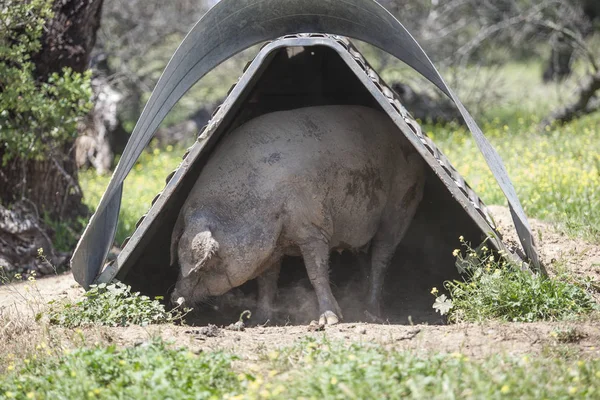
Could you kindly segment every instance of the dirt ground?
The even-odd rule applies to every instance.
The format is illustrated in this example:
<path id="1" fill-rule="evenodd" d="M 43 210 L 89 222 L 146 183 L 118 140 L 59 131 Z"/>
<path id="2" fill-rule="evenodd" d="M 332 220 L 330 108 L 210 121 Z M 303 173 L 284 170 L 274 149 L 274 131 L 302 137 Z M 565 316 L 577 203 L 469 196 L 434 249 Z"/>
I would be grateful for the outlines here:
<path id="1" fill-rule="evenodd" d="M 36 338 L 49 337 L 60 342 L 62 347 L 75 346 L 78 342 L 93 343 L 115 343 L 119 345 L 137 345 L 158 336 L 189 348 L 193 351 L 204 351 L 220 349 L 232 351 L 250 361 L 257 359 L 269 351 L 291 345 L 305 337 L 323 337 L 351 342 L 378 343 L 390 348 L 423 351 L 458 352 L 470 357 L 478 358 L 493 354 L 551 354 L 555 352 L 593 358 L 600 357 L 600 319 L 596 317 L 584 322 L 540 323 L 496 323 L 445 325 L 426 323 L 412 325 L 408 321 L 402 324 L 344 323 L 319 330 L 307 324 L 247 328 L 243 331 L 234 331 L 215 325 L 185 326 L 166 325 L 158 326 L 117 328 L 101 327 L 84 328 L 82 332 L 33 323 L 33 316 L 45 309 L 49 300 L 74 299 L 84 293 L 69 274 L 39 279 L 40 280 L 0 287 L 0 338 L 6 351 L 11 341 L 24 343 L 15 339 L 15 335 L 26 335 L 28 343 L 36 343 Z M 551 224 L 530 220 L 532 227 L 535 232 L 542 261 L 551 273 L 558 268 L 566 268 L 580 277 L 588 277 L 600 283 L 600 246 L 569 238 L 554 229 Z M 495 206 L 490 208 L 507 242 L 515 241 L 508 209 Z"/>

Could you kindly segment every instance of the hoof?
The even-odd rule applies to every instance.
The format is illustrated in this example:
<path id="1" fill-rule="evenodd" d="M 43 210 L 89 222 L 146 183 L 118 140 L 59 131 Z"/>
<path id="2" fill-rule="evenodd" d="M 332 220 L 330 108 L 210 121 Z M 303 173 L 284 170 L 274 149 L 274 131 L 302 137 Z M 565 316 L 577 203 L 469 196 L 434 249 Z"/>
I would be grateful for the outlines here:
<path id="1" fill-rule="evenodd" d="M 340 319 L 334 312 L 330 311 L 326 311 L 320 316 L 319 321 L 319 325 L 332 325 L 336 324 L 340 322 Z"/>

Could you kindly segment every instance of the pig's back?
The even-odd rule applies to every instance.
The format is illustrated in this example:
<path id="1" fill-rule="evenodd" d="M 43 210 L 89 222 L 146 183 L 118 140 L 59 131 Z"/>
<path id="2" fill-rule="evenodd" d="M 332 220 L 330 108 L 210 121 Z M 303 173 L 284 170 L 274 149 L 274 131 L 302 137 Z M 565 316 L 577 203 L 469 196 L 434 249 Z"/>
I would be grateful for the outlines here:
<path id="1" fill-rule="evenodd" d="M 195 208 L 216 204 L 225 212 L 235 213 L 264 204 L 275 206 L 289 196 L 308 191 L 314 196 L 329 196 L 333 207 L 357 208 L 356 212 L 364 211 L 364 197 L 368 197 L 372 207 L 385 200 L 396 175 L 411 172 L 406 160 L 406 153 L 414 152 L 388 116 L 377 110 L 360 106 L 317 106 L 266 114 L 250 121 L 231 132 L 220 142 L 199 177 L 188 199 L 189 205 Z"/>

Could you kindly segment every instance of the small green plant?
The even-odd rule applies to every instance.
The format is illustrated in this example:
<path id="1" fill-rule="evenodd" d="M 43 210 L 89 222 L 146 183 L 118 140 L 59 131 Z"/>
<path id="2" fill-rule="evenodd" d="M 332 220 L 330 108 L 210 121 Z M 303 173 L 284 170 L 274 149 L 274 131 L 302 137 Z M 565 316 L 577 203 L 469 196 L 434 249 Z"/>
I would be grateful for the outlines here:
<path id="1" fill-rule="evenodd" d="M 159 302 L 162 298 L 151 299 L 147 296 L 131 291 L 131 287 L 119 282 L 109 284 L 92 285 L 91 289 L 83 295 L 82 299 L 76 302 L 58 303 L 50 302 L 52 306 L 48 314 L 50 323 L 70 328 L 91 325 L 123 326 L 134 325 L 142 325 L 170 323 L 182 318 L 187 311 L 176 308 L 170 311 L 166 310 L 163 304 Z"/>
<path id="2" fill-rule="evenodd" d="M 95 398 L 110 399 L 217 399 L 239 389 L 240 384 L 230 365 L 236 358 L 220 352 L 201 353 L 197 356 L 186 349 L 172 349 L 162 341 L 156 340 L 140 346 L 119 350 L 115 346 L 84 348 L 65 352 L 55 357 L 47 357 L 25 360 L 22 366 L 9 364 L 8 373 L 0 377 L 0 399 L 91 399 Z"/>
<path id="3" fill-rule="evenodd" d="M 465 251 L 464 257 L 458 249 L 453 253 L 457 258 L 457 267 L 465 279 L 448 281 L 444 285 L 450 294 L 452 304 L 447 304 L 447 299 L 437 296 L 434 307 L 440 311 L 447 311 L 449 321 L 453 322 L 466 321 L 473 322 L 494 319 L 517 322 L 547 321 L 571 319 L 589 312 L 598 307 L 585 289 L 576 284 L 555 278 L 551 278 L 528 271 L 524 271 L 517 265 L 501 258 L 484 245 L 475 250 L 461 238 L 461 244 Z"/>

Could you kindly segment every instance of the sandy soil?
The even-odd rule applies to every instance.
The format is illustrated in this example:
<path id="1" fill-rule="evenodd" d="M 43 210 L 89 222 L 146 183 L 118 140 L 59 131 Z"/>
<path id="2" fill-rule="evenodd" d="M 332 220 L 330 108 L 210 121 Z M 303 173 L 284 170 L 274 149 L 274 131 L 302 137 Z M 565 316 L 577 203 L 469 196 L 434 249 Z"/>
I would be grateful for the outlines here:
<path id="1" fill-rule="evenodd" d="M 533 353 L 569 352 L 579 356 L 600 358 L 600 322 L 597 318 L 586 322 L 517 324 L 513 323 L 461 324 L 456 325 L 406 324 L 400 325 L 388 324 L 344 323 L 319 330 L 309 325 L 254 327 L 239 332 L 216 326 L 177 326 L 173 325 L 119 328 L 98 327 L 86 328 L 83 333 L 87 343 L 102 342 L 112 342 L 121 345 L 135 345 L 159 336 L 189 347 L 192 351 L 204 351 L 216 349 L 230 350 L 250 361 L 270 350 L 291 345 L 304 337 L 324 337 L 355 342 L 378 343 L 390 348 L 432 351 L 457 352 L 476 358 L 499 353 L 518 354 Z M 551 272 L 563 265 L 579 277 L 588 277 L 600 283 L 600 246 L 569 238 L 556 231 L 551 225 L 540 221 L 531 220 L 532 227 L 539 239 L 538 246 L 543 262 Z M 28 319 L 46 307 L 48 300 L 73 299 L 84 293 L 69 273 L 58 276 L 40 279 L 33 283 L 28 282 L 0 287 L 0 315 L 10 313 Z M 503 207 L 493 206 L 491 210 L 506 240 L 513 243 L 516 239 L 508 210 Z M 61 328 L 51 328 L 51 335 L 74 339 L 76 335 Z M 31 324 L 22 330 L 33 337 L 44 329 Z M 571 344 L 556 332 L 573 332 Z M 4 335 L 0 328 L 0 337 Z"/>

